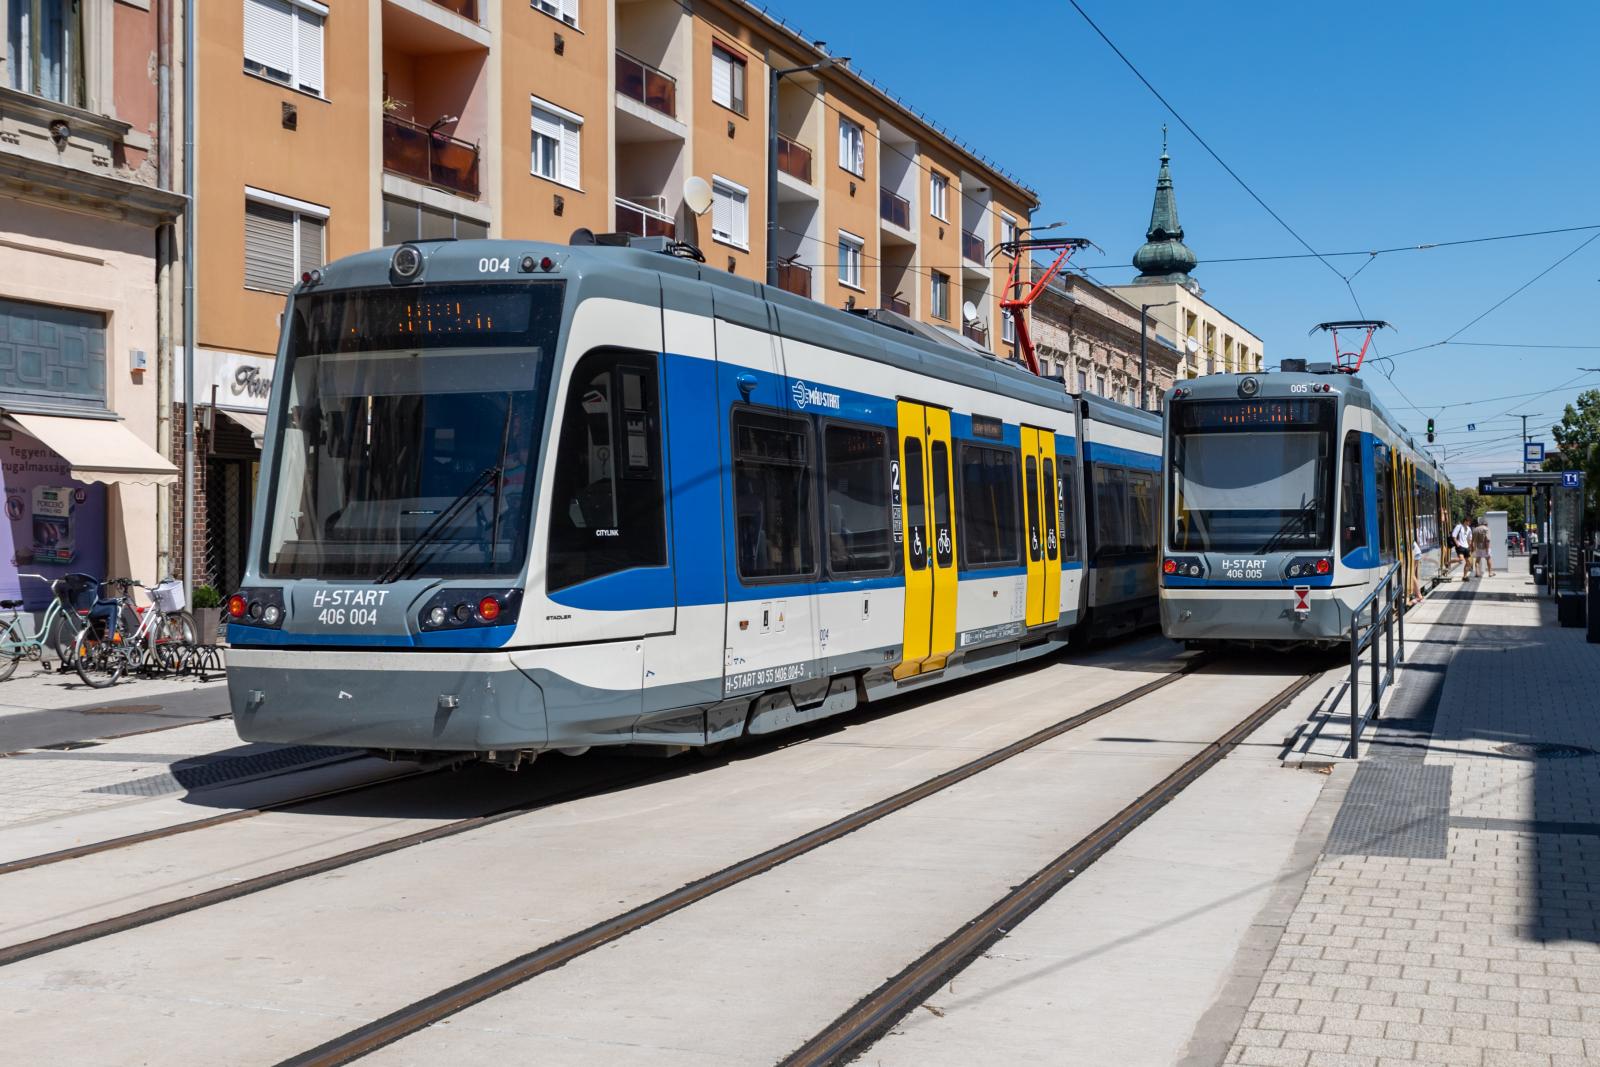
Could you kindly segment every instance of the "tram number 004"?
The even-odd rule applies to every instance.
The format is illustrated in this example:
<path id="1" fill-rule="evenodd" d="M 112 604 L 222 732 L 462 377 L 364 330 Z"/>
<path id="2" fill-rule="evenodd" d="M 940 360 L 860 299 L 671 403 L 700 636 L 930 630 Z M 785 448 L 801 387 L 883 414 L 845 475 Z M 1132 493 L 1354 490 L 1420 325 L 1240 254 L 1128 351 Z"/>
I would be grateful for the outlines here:
<path id="1" fill-rule="evenodd" d="M 479 260 L 478 268 L 480 273 L 509 273 L 511 269 L 511 261 L 509 257 L 486 257 Z"/>
<path id="2" fill-rule="evenodd" d="M 351 608 L 323 608 L 318 615 L 318 622 L 324 625 L 375 625 L 378 620 L 377 609 Z"/>

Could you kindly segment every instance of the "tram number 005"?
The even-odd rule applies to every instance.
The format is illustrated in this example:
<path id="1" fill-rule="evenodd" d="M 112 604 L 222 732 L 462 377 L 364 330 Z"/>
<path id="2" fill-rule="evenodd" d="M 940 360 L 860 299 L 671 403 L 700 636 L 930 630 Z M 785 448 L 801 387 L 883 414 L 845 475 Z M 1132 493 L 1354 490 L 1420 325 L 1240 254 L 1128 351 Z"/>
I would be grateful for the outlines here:
<path id="1" fill-rule="evenodd" d="M 324 625 L 375 625 L 378 620 L 377 609 L 353 608 L 323 608 L 318 615 L 318 622 Z"/>

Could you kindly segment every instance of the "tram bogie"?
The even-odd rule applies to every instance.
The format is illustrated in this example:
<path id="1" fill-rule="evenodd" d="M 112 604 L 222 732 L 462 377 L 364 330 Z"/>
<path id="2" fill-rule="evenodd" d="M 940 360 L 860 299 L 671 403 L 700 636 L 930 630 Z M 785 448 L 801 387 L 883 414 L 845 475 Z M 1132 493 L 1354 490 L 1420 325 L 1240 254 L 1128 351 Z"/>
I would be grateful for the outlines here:
<path id="1" fill-rule="evenodd" d="M 398 751 L 509 755 L 632 744 L 668 753 L 786 729 L 889 695 L 1045 654 L 1078 633 L 1107 632 L 1154 619 L 1160 424 L 1154 416 L 1066 393 L 1062 384 L 961 345 L 955 335 L 889 313 L 847 314 L 652 249 L 442 240 L 373 251 L 332 263 L 290 295 L 244 586 L 230 628 L 230 694 L 242 738 Z M 481 275 L 484 262 L 522 264 L 522 273 Z"/>

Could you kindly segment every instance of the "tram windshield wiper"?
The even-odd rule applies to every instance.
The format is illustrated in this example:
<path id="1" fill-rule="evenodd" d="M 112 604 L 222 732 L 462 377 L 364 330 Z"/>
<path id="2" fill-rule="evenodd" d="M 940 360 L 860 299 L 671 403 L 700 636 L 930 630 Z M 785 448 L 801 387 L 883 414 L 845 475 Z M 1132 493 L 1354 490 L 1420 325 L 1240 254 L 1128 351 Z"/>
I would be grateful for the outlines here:
<path id="1" fill-rule="evenodd" d="M 465 490 L 460 494 L 424 528 L 374 581 L 377 585 L 390 583 L 408 575 L 420 561 L 424 549 L 438 539 L 440 535 L 473 500 L 491 486 L 499 486 L 503 468 L 498 463 L 483 470 Z"/>
<path id="2" fill-rule="evenodd" d="M 1274 550 L 1282 540 L 1292 534 L 1305 532 L 1310 520 L 1315 517 L 1318 503 L 1314 500 L 1308 500 L 1298 510 L 1288 515 L 1278 529 L 1259 550 L 1259 554 L 1265 554 Z"/>

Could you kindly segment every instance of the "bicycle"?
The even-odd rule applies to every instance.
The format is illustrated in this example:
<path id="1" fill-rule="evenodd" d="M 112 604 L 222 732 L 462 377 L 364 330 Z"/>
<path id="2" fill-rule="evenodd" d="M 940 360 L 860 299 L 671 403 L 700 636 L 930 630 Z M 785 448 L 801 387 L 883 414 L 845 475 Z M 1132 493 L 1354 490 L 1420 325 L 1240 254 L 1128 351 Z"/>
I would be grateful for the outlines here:
<path id="1" fill-rule="evenodd" d="M 64 669 L 72 662 L 74 638 L 78 628 L 78 598 L 99 583 L 89 575 L 73 574 L 53 580 L 37 574 L 20 573 L 18 578 L 28 578 L 49 583 L 53 595 L 37 631 L 30 633 L 18 610 L 26 603 L 21 599 L 0 599 L 0 610 L 9 610 L 11 614 L 0 626 L 0 681 L 9 680 L 24 657 L 43 661 L 46 645 L 55 652 Z"/>
<path id="2" fill-rule="evenodd" d="M 170 577 L 151 589 L 152 603 L 142 614 L 135 608 L 130 590 L 147 586 L 131 578 L 108 579 L 102 586 L 119 588 L 119 596 L 101 597 L 90 611 L 88 619 L 73 641 L 74 665 L 83 682 L 93 688 L 105 688 L 116 684 L 129 669 L 140 670 L 149 662 L 157 669 L 170 670 L 181 668 L 188 650 L 196 644 L 194 619 L 183 608 L 182 587 Z"/>

